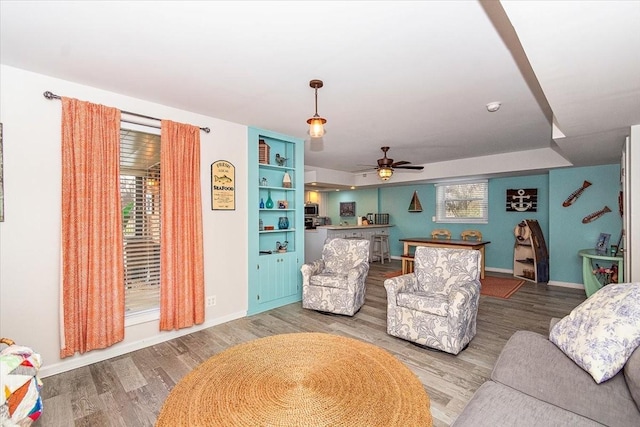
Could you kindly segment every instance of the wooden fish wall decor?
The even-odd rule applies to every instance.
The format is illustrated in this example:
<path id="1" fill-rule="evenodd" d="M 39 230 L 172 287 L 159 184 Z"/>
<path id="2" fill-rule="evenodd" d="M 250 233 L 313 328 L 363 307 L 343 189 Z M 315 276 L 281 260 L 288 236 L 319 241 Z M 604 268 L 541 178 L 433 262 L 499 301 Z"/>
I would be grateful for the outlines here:
<path id="1" fill-rule="evenodd" d="M 585 180 L 582 186 L 570 194 L 565 200 L 562 205 L 563 207 L 567 207 L 571 205 L 581 196 L 585 189 L 592 185 L 591 183 Z"/>
<path id="2" fill-rule="evenodd" d="M 592 213 L 588 215 L 582 219 L 582 223 L 585 224 L 589 223 L 599 218 L 605 214 L 606 213 L 611 212 L 611 209 L 607 206 L 604 207 L 604 208 L 598 211 Z"/>

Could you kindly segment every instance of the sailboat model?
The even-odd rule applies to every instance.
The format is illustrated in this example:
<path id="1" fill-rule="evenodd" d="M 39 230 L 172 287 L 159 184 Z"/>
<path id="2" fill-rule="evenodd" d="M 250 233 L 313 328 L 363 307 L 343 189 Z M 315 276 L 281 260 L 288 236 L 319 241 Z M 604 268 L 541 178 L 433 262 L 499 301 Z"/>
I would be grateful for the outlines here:
<path id="1" fill-rule="evenodd" d="M 420 202 L 416 191 L 414 191 L 410 205 L 408 211 L 411 212 L 422 212 L 422 207 Z"/>

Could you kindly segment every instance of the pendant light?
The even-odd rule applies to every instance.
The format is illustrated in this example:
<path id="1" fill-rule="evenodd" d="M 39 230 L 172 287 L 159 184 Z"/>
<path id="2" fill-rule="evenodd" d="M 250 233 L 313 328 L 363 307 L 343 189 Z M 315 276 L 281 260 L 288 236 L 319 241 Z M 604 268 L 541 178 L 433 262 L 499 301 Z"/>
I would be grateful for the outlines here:
<path id="1" fill-rule="evenodd" d="M 378 175 L 382 181 L 386 181 L 390 179 L 393 174 L 393 169 L 386 167 L 380 167 L 378 170 Z"/>
<path id="2" fill-rule="evenodd" d="M 317 105 L 318 104 L 317 99 L 318 89 L 323 87 L 323 81 L 315 79 L 310 81 L 310 87 L 315 88 L 315 112 L 314 116 L 308 119 L 307 122 L 309 125 L 309 135 L 313 138 L 320 138 L 325 134 L 324 125 L 327 121 L 327 120 L 319 116 L 317 110 L 318 110 Z"/>

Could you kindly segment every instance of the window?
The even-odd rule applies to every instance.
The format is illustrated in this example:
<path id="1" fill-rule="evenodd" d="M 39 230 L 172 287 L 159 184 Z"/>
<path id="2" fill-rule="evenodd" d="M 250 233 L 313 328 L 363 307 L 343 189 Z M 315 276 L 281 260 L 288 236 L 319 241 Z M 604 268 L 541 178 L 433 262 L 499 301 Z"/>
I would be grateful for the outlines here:
<path id="1" fill-rule="evenodd" d="M 474 181 L 436 184 L 436 222 L 451 223 L 488 223 L 488 183 L 485 179 L 480 181 Z"/>
<path id="2" fill-rule="evenodd" d="M 160 296 L 160 215 L 161 211 L 160 188 L 160 135 L 151 134 L 129 129 L 122 129 L 120 147 L 120 186 L 123 226 L 125 283 L 125 315 L 159 308 Z"/>

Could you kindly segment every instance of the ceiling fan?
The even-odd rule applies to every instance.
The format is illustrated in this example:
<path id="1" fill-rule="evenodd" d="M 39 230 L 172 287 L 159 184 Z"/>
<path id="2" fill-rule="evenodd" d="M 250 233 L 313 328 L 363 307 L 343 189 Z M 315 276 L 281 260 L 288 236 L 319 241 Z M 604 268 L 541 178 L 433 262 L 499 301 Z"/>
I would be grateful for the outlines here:
<path id="1" fill-rule="evenodd" d="M 384 154 L 383 158 L 377 160 L 377 165 L 376 169 L 379 177 L 384 181 L 387 181 L 393 174 L 394 169 L 402 169 L 419 170 L 423 170 L 425 166 L 414 166 L 409 164 L 412 162 L 406 161 L 400 161 L 394 162 L 394 160 L 387 157 L 387 153 L 390 148 L 386 146 L 381 148 Z"/>

